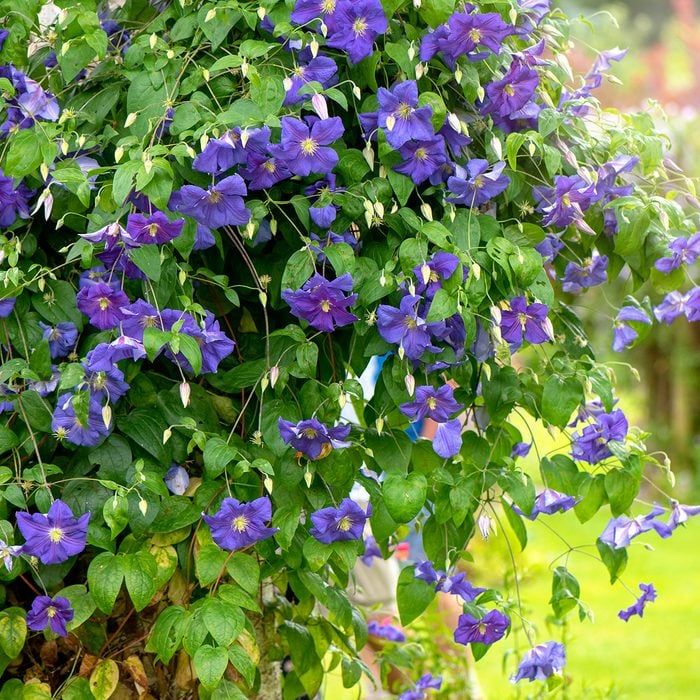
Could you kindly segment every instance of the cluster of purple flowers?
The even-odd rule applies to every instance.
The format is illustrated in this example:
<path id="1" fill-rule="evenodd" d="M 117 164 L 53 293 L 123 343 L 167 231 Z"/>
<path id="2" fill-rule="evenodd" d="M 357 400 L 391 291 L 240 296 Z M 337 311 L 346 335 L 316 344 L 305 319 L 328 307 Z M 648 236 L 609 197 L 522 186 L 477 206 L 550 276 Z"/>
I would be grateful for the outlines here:
<path id="1" fill-rule="evenodd" d="M 581 434 L 573 433 L 572 455 L 574 459 L 587 462 L 591 464 L 596 464 L 613 455 L 608 446 L 611 441 L 624 442 L 628 431 L 628 422 L 621 409 L 616 409 L 609 413 L 600 413 L 594 417 L 594 422 L 584 428 Z"/>
<path id="2" fill-rule="evenodd" d="M 431 561 L 425 561 L 416 565 L 415 570 L 415 577 L 428 583 L 434 585 L 436 592 L 443 592 L 458 596 L 465 602 L 469 603 L 474 601 L 477 597 L 487 589 L 473 586 L 466 578 L 463 571 L 448 577 L 445 571 L 436 571 Z"/>

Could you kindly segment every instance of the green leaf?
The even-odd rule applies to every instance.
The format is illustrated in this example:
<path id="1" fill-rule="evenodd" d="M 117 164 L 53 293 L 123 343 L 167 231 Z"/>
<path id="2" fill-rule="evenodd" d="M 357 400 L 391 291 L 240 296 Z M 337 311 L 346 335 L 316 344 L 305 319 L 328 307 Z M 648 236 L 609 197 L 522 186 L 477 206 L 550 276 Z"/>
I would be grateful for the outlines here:
<path id="1" fill-rule="evenodd" d="M 153 456 L 162 464 L 166 465 L 171 463 L 169 445 L 163 445 L 162 439 L 163 433 L 167 426 L 158 412 L 154 412 L 152 408 L 137 408 L 128 414 L 117 419 L 117 425 L 120 431 Z"/>
<path id="2" fill-rule="evenodd" d="M 230 603 L 216 598 L 207 598 L 201 609 L 201 616 L 207 629 L 219 646 L 229 647 L 241 633 L 245 625 L 245 616 L 241 609 Z"/>
<path id="3" fill-rule="evenodd" d="M 307 342 L 298 346 L 296 350 L 296 362 L 298 366 L 299 372 L 293 372 L 295 376 L 314 378 L 316 375 L 316 368 L 318 360 L 318 346 L 312 342 Z"/>
<path id="4" fill-rule="evenodd" d="M 50 348 L 48 339 L 42 339 L 34 348 L 30 355 L 29 360 L 30 368 L 38 374 L 40 379 L 47 380 L 51 378 L 53 372 L 50 352 Z"/>
<path id="5" fill-rule="evenodd" d="M 173 334 L 168 331 L 164 331 L 158 328 L 149 326 L 144 329 L 143 343 L 149 360 L 154 361 L 156 357 L 163 347 L 170 342 Z"/>
<path id="6" fill-rule="evenodd" d="M 557 618 L 562 618 L 579 604 L 580 587 L 576 578 L 563 566 L 559 566 L 553 571 L 552 590 L 552 596 L 549 602 Z"/>
<path id="7" fill-rule="evenodd" d="M 26 614 L 23 609 L 16 607 L 10 607 L 0 612 L 0 649 L 11 659 L 17 657 L 23 649 L 27 634 Z"/>
<path id="8" fill-rule="evenodd" d="M 605 475 L 604 484 L 613 517 L 617 517 L 621 515 L 630 508 L 636 497 L 639 490 L 641 474 L 634 475 L 626 469 L 612 469 Z"/>
<path id="9" fill-rule="evenodd" d="M 171 342 L 170 346 L 174 353 L 181 352 L 185 357 L 192 368 L 193 375 L 197 375 L 201 372 L 202 364 L 202 354 L 200 346 L 195 338 L 186 334 L 181 333 L 177 333 Z"/>
<path id="10" fill-rule="evenodd" d="M 258 590 L 260 574 L 260 566 L 257 560 L 250 555 L 241 552 L 237 552 L 228 558 L 226 568 L 230 576 L 248 593 L 255 594 Z"/>
<path id="11" fill-rule="evenodd" d="M 451 295 L 443 288 L 437 290 L 431 304 L 426 320 L 429 322 L 440 321 L 450 317 L 457 313 L 457 299 Z"/>
<path id="12" fill-rule="evenodd" d="M 203 453 L 204 464 L 207 475 L 213 479 L 217 478 L 236 457 L 239 451 L 229 445 L 221 437 L 212 437 L 206 441 Z"/>
<path id="13" fill-rule="evenodd" d="M 446 247 L 450 242 L 452 238 L 451 232 L 442 224 L 436 221 L 432 221 L 424 223 L 421 229 L 422 233 L 434 244 L 442 248 Z"/>
<path id="14" fill-rule="evenodd" d="M 181 606 L 171 606 L 165 608 L 160 614 L 150 634 L 146 647 L 147 652 L 156 653 L 158 658 L 167 665 L 180 646 L 181 642 L 188 619 L 188 614 Z"/>
<path id="15" fill-rule="evenodd" d="M 228 649 L 228 654 L 229 660 L 234 667 L 241 675 L 247 684 L 252 687 L 255 681 L 256 667 L 249 654 L 240 646 L 235 645 Z"/>
<path id="16" fill-rule="evenodd" d="M 8 147 L 3 168 L 5 175 L 19 179 L 37 170 L 42 162 L 41 141 L 36 131 L 31 129 L 23 129 L 16 133 L 10 135 Z"/>
<path id="17" fill-rule="evenodd" d="M 137 248 L 129 249 L 128 255 L 131 261 L 152 280 L 156 282 L 160 281 L 161 271 L 161 255 L 158 245 L 148 244 L 150 245 L 143 245 Z"/>
<path id="18" fill-rule="evenodd" d="M 427 23 L 433 29 L 444 22 L 450 17 L 454 10 L 455 4 L 454 0 L 423 0 L 420 6 L 419 14 Z"/>
<path id="19" fill-rule="evenodd" d="M 116 494 L 106 500 L 103 509 L 103 516 L 111 532 L 111 538 L 114 539 L 126 526 L 129 522 L 129 509 L 128 500 L 124 494 Z"/>
<path id="20" fill-rule="evenodd" d="M 90 675 L 89 684 L 91 692 L 96 700 L 108 700 L 116 690 L 119 680 L 119 669 L 115 661 L 111 659 L 102 659 L 96 666 Z"/>
<path id="21" fill-rule="evenodd" d="M 548 422 L 560 428 L 564 428 L 568 422 L 573 412 L 585 399 L 583 388 L 579 379 L 571 377 L 563 378 L 557 375 L 551 375 L 545 383 L 542 398 L 542 416 Z"/>
<path id="22" fill-rule="evenodd" d="M 195 559 L 195 572 L 201 586 L 206 587 L 215 581 L 224 570 L 227 556 L 227 553 L 214 544 L 205 544 L 200 549 Z"/>
<path id="23" fill-rule="evenodd" d="M 425 503 L 427 495 L 427 478 L 421 474 L 413 472 L 404 477 L 401 473 L 391 472 L 387 476 L 382 486 L 382 493 L 385 505 L 392 518 L 398 523 L 408 523 L 420 512 Z"/>
<path id="24" fill-rule="evenodd" d="M 290 257 L 285 267 L 281 282 L 281 290 L 289 288 L 293 290 L 298 290 L 312 275 L 314 271 L 313 257 L 307 249 L 303 249 L 293 253 Z"/>
<path id="25" fill-rule="evenodd" d="M 78 584 L 64 588 L 56 594 L 68 599 L 74 612 L 74 617 L 67 625 L 68 631 L 75 630 L 90 618 L 96 609 L 96 604 L 91 594 L 84 585 Z"/>
<path id="26" fill-rule="evenodd" d="M 329 245 L 324 248 L 324 253 L 333 266 L 337 276 L 339 276 L 347 272 L 354 276 L 355 268 L 355 255 L 351 246 L 346 243 L 339 243 Z"/>
<path id="27" fill-rule="evenodd" d="M 425 611 L 435 597 L 435 588 L 423 580 L 415 578 L 414 567 L 407 567 L 402 570 L 397 585 L 397 602 L 401 624 L 405 626 L 409 624 Z"/>
<path id="28" fill-rule="evenodd" d="M 387 177 L 398 200 L 401 206 L 405 205 L 410 195 L 414 188 L 414 184 L 411 178 L 395 171 L 392 167 L 388 167 L 387 172 Z"/>
<path id="29" fill-rule="evenodd" d="M 169 533 L 189 525 L 200 519 L 200 510 L 187 498 L 183 496 L 170 496 L 161 500 L 161 506 L 157 516 L 150 525 L 150 530 L 155 533 Z"/>
<path id="30" fill-rule="evenodd" d="M 598 539 L 596 543 L 597 548 L 602 560 L 610 575 L 610 583 L 614 584 L 626 567 L 628 559 L 628 554 L 626 548 L 615 549 Z"/>
<path id="31" fill-rule="evenodd" d="M 514 510 L 512 506 L 504 501 L 502 501 L 502 508 L 507 520 L 518 540 L 522 551 L 526 547 L 528 538 L 527 533 L 527 529 L 522 517 L 517 513 Z"/>
<path id="32" fill-rule="evenodd" d="M 603 474 L 593 476 L 587 473 L 580 473 L 578 477 L 577 492 L 581 499 L 573 509 L 579 521 L 583 523 L 591 519 L 606 502 L 605 480 Z"/>
<path id="33" fill-rule="evenodd" d="M 228 664 L 228 655 L 225 649 L 205 644 L 198 648 L 194 655 L 193 661 L 197 677 L 204 687 L 212 690 L 222 678 Z"/>
<path id="34" fill-rule="evenodd" d="M 0 425 L 0 455 L 16 447 L 19 443 L 19 438 L 14 432 L 4 425 Z"/>
<path id="35" fill-rule="evenodd" d="M 157 591 L 156 583 L 157 565 L 155 558 L 148 552 L 141 551 L 123 556 L 122 565 L 126 587 L 136 610 L 140 611 L 148 605 Z"/>

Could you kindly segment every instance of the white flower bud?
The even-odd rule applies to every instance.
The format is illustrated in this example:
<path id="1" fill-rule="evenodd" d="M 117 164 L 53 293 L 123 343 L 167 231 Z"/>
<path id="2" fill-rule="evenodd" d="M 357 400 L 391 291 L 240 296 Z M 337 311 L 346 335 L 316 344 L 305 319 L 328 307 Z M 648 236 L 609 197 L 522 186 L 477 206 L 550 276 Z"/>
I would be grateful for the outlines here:
<path id="1" fill-rule="evenodd" d="M 425 202 L 420 205 L 420 210 L 426 220 L 433 221 L 432 209 L 429 203 Z"/>
<path id="2" fill-rule="evenodd" d="M 170 60 L 172 60 L 175 56 L 175 52 L 171 49 L 169 49 L 166 54 L 167 58 Z"/>
<path id="3" fill-rule="evenodd" d="M 459 118 L 455 113 L 449 112 L 447 116 L 447 120 L 449 125 L 455 132 L 460 133 L 461 131 L 461 122 Z"/>
<path id="4" fill-rule="evenodd" d="M 328 119 L 329 117 L 328 107 L 326 99 L 323 95 L 319 94 L 314 94 L 311 99 L 312 105 L 314 110 L 318 116 L 322 119 Z"/>
<path id="5" fill-rule="evenodd" d="M 142 515 L 145 517 L 147 513 L 148 509 L 148 503 L 145 499 L 141 499 L 138 504 L 139 509 Z"/>
<path id="6" fill-rule="evenodd" d="M 42 177 L 43 180 L 47 180 L 49 174 L 49 170 L 48 166 L 44 163 L 41 163 L 40 168 L 40 173 Z"/>
<path id="7" fill-rule="evenodd" d="M 156 48 L 158 38 L 156 34 L 152 33 L 149 39 L 149 43 L 150 47 L 152 50 Z"/>
<path id="8" fill-rule="evenodd" d="M 405 383 L 409 396 L 413 396 L 415 391 L 415 378 L 412 374 L 408 374 L 404 379 Z"/>
<path id="9" fill-rule="evenodd" d="M 271 387 L 273 388 L 278 380 L 280 373 L 280 369 L 278 365 L 274 365 L 276 366 L 271 367 L 269 372 L 270 382 Z"/>
<path id="10" fill-rule="evenodd" d="M 150 174 L 152 167 L 152 161 L 148 158 L 146 158 L 143 162 L 144 166 L 144 169 L 147 174 Z"/>
<path id="11" fill-rule="evenodd" d="M 318 54 L 320 46 L 317 40 L 315 38 L 310 42 L 309 47 L 310 49 L 313 57 L 315 58 Z"/>
<path id="12" fill-rule="evenodd" d="M 122 146 L 118 146 L 115 150 L 114 158 L 116 163 L 120 162 L 124 154 L 124 149 Z"/>
<path id="13" fill-rule="evenodd" d="M 283 86 L 286 92 L 288 92 L 292 89 L 293 85 L 293 81 L 290 77 L 286 77 L 283 81 Z"/>
<path id="14" fill-rule="evenodd" d="M 352 91 L 357 100 L 361 99 L 362 94 L 361 90 L 359 86 L 355 84 L 353 84 L 353 86 Z"/>
<path id="15" fill-rule="evenodd" d="M 259 18 L 261 21 L 265 18 L 266 14 L 266 9 L 262 6 L 257 9 L 257 14 Z"/>
<path id="16" fill-rule="evenodd" d="M 200 138 L 200 150 L 204 150 L 204 149 L 208 143 L 209 139 L 209 137 L 207 134 L 203 134 Z"/>
<path id="17" fill-rule="evenodd" d="M 395 117 L 393 115 L 389 115 L 386 119 L 386 128 L 388 131 L 392 131 L 395 125 L 396 121 Z"/>
<path id="18" fill-rule="evenodd" d="M 383 430 L 384 424 L 384 420 L 381 416 L 376 419 L 375 424 L 376 429 L 378 434 L 381 434 Z"/>
<path id="19" fill-rule="evenodd" d="M 420 268 L 421 277 L 423 281 L 424 285 L 427 285 L 430 279 L 431 273 L 431 269 L 427 263 L 423 263 Z"/>
<path id="20" fill-rule="evenodd" d="M 101 413 L 103 422 L 108 430 L 111 424 L 112 416 L 112 412 L 110 404 L 106 404 L 102 409 Z"/>
<path id="21" fill-rule="evenodd" d="M 266 475 L 263 483 L 265 488 L 269 494 L 271 494 L 273 490 L 273 482 L 270 476 Z"/>
<path id="22" fill-rule="evenodd" d="M 370 142 L 368 141 L 365 147 L 362 152 L 363 156 L 371 170 L 375 169 L 374 168 L 374 151 Z"/>
<path id="23" fill-rule="evenodd" d="M 421 79 L 425 71 L 423 64 L 419 62 L 416 66 L 415 69 L 415 75 L 416 79 Z"/>
<path id="24" fill-rule="evenodd" d="M 124 127 L 127 128 L 134 124 L 138 117 L 138 114 L 134 112 L 128 114 L 126 119 L 124 123 Z"/>
<path id="25" fill-rule="evenodd" d="M 261 387 L 262 392 L 264 393 L 269 385 L 269 379 L 266 375 L 262 377 L 260 381 Z"/>
<path id="26" fill-rule="evenodd" d="M 168 442 L 172 435 L 172 431 L 170 427 L 168 427 L 163 431 L 162 442 L 164 446 L 167 442 Z"/>
<path id="27" fill-rule="evenodd" d="M 313 480 L 313 475 L 307 468 L 304 474 L 304 480 L 306 484 L 307 488 L 310 488 Z"/>
<path id="28" fill-rule="evenodd" d="M 258 295 L 260 302 L 263 306 L 266 306 L 267 300 L 267 296 L 266 292 L 262 291 L 260 291 Z"/>
<path id="29" fill-rule="evenodd" d="M 477 89 L 477 96 L 479 100 L 483 102 L 485 97 L 485 92 L 484 87 L 480 85 Z"/>
<path id="30" fill-rule="evenodd" d="M 245 79 L 247 76 L 249 70 L 249 66 L 248 62 L 244 59 L 243 63 L 241 65 L 241 73 Z"/>
<path id="31" fill-rule="evenodd" d="M 491 145 L 495 153 L 498 160 L 502 160 L 502 145 L 500 139 L 494 135 L 491 141 Z"/>
<path id="32" fill-rule="evenodd" d="M 457 83 L 461 83 L 462 78 L 463 74 L 459 66 L 457 66 L 454 72 L 455 79 Z"/>
<path id="33" fill-rule="evenodd" d="M 180 384 L 179 387 L 180 398 L 183 405 L 183 407 L 187 407 L 190 402 L 191 389 L 189 384 L 185 381 Z"/>
<path id="34" fill-rule="evenodd" d="M 216 8 L 209 10 L 206 16 L 205 17 L 205 23 L 207 23 L 212 20 L 216 17 Z"/>

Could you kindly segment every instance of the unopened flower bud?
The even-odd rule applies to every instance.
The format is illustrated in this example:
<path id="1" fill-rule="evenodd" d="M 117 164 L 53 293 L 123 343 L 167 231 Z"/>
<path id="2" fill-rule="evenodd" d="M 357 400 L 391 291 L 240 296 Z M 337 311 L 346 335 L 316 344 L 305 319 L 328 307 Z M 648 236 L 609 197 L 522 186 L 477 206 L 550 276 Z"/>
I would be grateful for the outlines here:
<path id="1" fill-rule="evenodd" d="M 258 295 L 260 302 L 263 306 L 266 306 L 267 300 L 267 293 L 263 291 L 260 291 Z"/>
<path id="2" fill-rule="evenodd" d="M 415 69 L 415 75 L 416 79 L 420 79 L 424 75 L 425 69 L 423 64 L 419 62 L 416 66 Z"/>
<path id="3" fill-rule="evenodd" d="M 317 40 L 315 38 L 310 42 L 309 47 L 312 53 L 312 57 L 317 57 L 319 50 L 320 46 Z"/>
<path id="4" fill-rule="evenodd" d="M 430 280 L 431 273 L 431 269 L 427 263 L 423 263 L 420 268 L 420 272 L 424 285 L 427 285 Z"/>
<path id="5" fill-rule="evenodd" d="M 273 389 L 279 377 L 280 373 L 280 369 L 278 365 L 274 365 L 274 366 L 270 368 L 269 375 L 271 388 L 272 387 Z"/>
<path id="6" fill-rule="evenodd" d="M 326 99 L 323 95 L 319 94 L 314 94 L 311 99 L 312 105 L 314 110 L 318 116 L 322 119 L 328 119 L 329 117 L 328 107 Z"/>
<path id="7" fill-rule="evenodd" d="M 47 180 L 49 174 L 49 170 L 48 166 L 44 163 L 41 163 L 40 168 L 40 173 L 42 177 L 43 180 Z"/>
<path id="8" fill-rule="evenodd" d="M 359 86 L 355 84 L 353 84 L 353 86 L 352 91 L 357 100 L 361 99 L 362 94 L 361 90 Z"/>
<path id="9" fill-rule="evenodd" d="M 415 53 L 415 49 L 412 44 L 408 49 L 407 54 L 408 56 L 411 61 L 414 59 L 416 52 Z"/>
<path id="10" fill-rule="evenodd" d="M 265 488 L 269 494 L 271 494 L 273 490 L 273 481 L 269 475 L 266 475 L 263 482 Z"/>
<path id="11" fill-rule="evenodd" d="M 167 58 L 170 60 L 172 60 L 175 56 L 175 52 L 171 49 L 169 49 L 166 54 Z"/>
<path id="12" fill-rule="evenodd" d="M 124 150 L 122 146 L 118 146 L 115 150 L 114 156 L 116 164 L 120 162 L 124 154 Z"/>
<path id="13" fill-rule="evenodd" d="M 266 14 L 266 10 L 264 7 L 260 6 L 256 11 L 258 16 L 261 21 L 265 18 Z"/>
<path id="14" fill-rule="evenodd" d="M 111 405 L 107 404 L 102 407 L 102 412 L 101 410 L 102 418 L 103 422 L 106 428 L 110 428 L 112 418 L 112 414 Z"/>
<path id="15" fill-rule="evenodd" d="M 186 382 L 182 382 L 179 387 L 180 398 L 184 408 L 189 405 L 190 401 L 191 390 L 190 385 Z"/>
<path id="16" fill-rule="evenodd" d="M 420 210 L 424 217 L 429 221 L 433 221 L 432 209 L 429 203 L 425 202 L 420 206 Z"/>
<path id="17" fill-rule="evenodd" d="M 378 434 L 381 434 L 383 430 L 384 424 L 384 420 L 381 416 L 376 419 L 375 424 L 376 429 Z"/>
<path id="18" fill-rule="evenodd" d="M 156 34 L 154 33 L 153 32 L 149 38 L 149 43 L 150 47 L 152 50 L 156 48 L 158 38 Z"/>
<path id="19" fill-rule="evenodd" d="M 128 128 L 133 124 L 134 124 L 138 117 L 138 113 L 132 112 L 128 114 L 124 123 L 124 128 Z"/>
<path id="20" fill-rule="evenodd" d="M 409 396 L 413 396 L 415 389 L 415 378 L 412 374 L 408 374 L 404 379 L 406 388 L 408 392 Z"/>
<path id="21" fill-rule="evenodd" d="M 144 518 L 147 514 L 148 508 L 148 503 L 145 499 L 141 499 L 138 504 L 139 509 L 141 513 Z"/>
<path id="22" fill-rule="evenodd" d="M 212 20 L 216 17 L 216 8 L 209 10 L 205 17 L 205 23 L 207 23 Z"/>
<path id="23" fill-rule="evenodd" d="M 307 488 L 310 488 L 313 480 L 313 475 L 307 468 L 305 471 L 304 476 L 304 480 L 306 484 Z"/>

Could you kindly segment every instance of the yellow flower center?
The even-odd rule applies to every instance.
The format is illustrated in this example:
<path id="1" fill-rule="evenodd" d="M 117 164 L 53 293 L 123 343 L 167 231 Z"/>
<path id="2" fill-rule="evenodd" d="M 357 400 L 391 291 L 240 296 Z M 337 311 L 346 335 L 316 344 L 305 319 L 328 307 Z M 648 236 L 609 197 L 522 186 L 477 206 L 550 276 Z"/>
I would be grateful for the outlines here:
<path id="1" fill-rule="evenodd" d="M 483 187 L 484 185 L 484 179 L 482 175 L 478 175 L 475 179 L 474 182 L 474 186 L 478 189 Z"/>
<path id="2" fill-rule="evenodd" d="M 148 226 L 148 232 L 151 237 L 155 237 L 157 235 L 159 227 L 156 223 L 153 223 Z"/>
<path id="3" fill-rule="evenodd" d="M 53 606 L 49 606 L 47 609 L 47 615 L 49 619 L 54 618 L 57 613 L 57 609 Z"/>
<path id="4" fill-rule="evenodd" d="M 238 532 L 244 532 L 248 526 L 248 520 L 245 516 L 241 515 L 233 518 L 231 525 L 232 529 Z"/>
<path id="5" fill-rule="evenodd" d="M 478 43 L 481 39 L 481 33 L 479 29 L 475 28 L 472 28 L 469 33 L 469 37 L 474 43 Z"/>
<path id="6" fill-rule="evenodd" d="M 368 27 L 367 22 L 365 18 L 362 17 L 355 20 L 352 26 L 352 30 L 356 37 L 360 37 L 364 35 Z"/>
<path id="7" fill-rule="evenodd" d="M 481 635 L 483 635 L 485 634 L 487 630 L 487 626 L 482 622 L 478 624 L 478 630 Z"/>
<path id="8" fill-rule="evenodd" d="M 528 318 L 526 314 L 521 312 L 518 316 L 519 323 L 520 323 L 522 328 L 525 328 Z"/>
<path id="9" fill-rule="evenodd" d="M 427 159 L 428 155 L 428 154 L 425 148 L 421 147 L 420 147 L 416 149 L 415 153 L 415 157 L 419 160 L 423 161 Z"/>
<path id="10" fill-rule="evenodd" d="M 397 108 L 396 114 L 400 117 L 406 120 L 409 118 L 412 112 L 412 108 L 409 104 L 404 102 L 400 104 L 398 110 Z"/>
<path id="11" fill-rule="evenodd" d="M 64 440 L 67 436 L 67 430 L 63 427 L 58 427 L 55 433 L 54 434 L 57 440 Z"/>
<path id="12" fill-rule="evenodd" d="M 429 276 L 429 281 L 432 282 L 436 282 L 439 280 L 439 276 L 437 272 L 432 270 Z"/>
<path id="13" fill-rule="evenodd" d="M 409 329 L 413 329 L 417 327 L 417 323 L 415 319 L 410 316 L 406 316 L 404 319 L 404 323 L 407 328 Z"/>
<path id="14" fill-rule="evenodd" d="M 331 308 L 331 304 L 329 300 L 323 300 L 320 305 L 323 312 L 329 312 Z"/>
<path id="15" fill-rule="evenodd" d="M 312 439 L 316 437 L 318 433 L 317 432 L 314 428 L 308 427 L 306 428 L 305 428 L 300 431 L 302 436 L 309 439 Z"/>
<path id="16" fill-rule="evenodd" d="M 155 316 L 144 316 L 142 322 L 142 324 L 144 328 L 149 327 L 156 327 L 157 323 L 157 317 Z"/>
<path id="17" fill-rule="evenodd" d="M 300 146 L 303 154 L 309 156 L 313 155 L 317 152 L 318 144 L 314 140 L 309 137 L 301 142 Z"/>
<path id="18" fill-rule="evenodd" d="M 223 198 L 222 193 L 216 190 L 210 190 L 208 193 L 208 201 L 212 204 L 217 204 L 221 202 Z"/>
<path id="19" fill-rule="evenodd" d="M 301 78 L 305 77 L 304 76 L 304 67 L 300 66 L 299 66 L 295 68 L 294 67 L 293 74 Z"/>
<path id="20" fill-rule="evenodd" d="M 110 305 L 110 300 L 105 297 L 101 297 L 99 301 L 99 305 L 100 309 L 104 311 L 108 309 Z"/>
<path id="21" fill-rule="evenodd" d="M 514 88 L 511 84 L 507 84 L 504 88 L 504 92 L 508 95 L 510 96 L 514 96 L 515 92 Z"/>
<path id="22" fill-rule="evenodd" d="M 276 172 L 277 168 L 273 161 L 268 160 L 263 163 L 262 167 L 269 172 L 272 173 Z"/>
<path id="23" fill-rule="evenodd" d="M 428 408 L 431 410 L 435 409 L 437 405 L 437 401 L 435 397 L 429 397 L 427 401 Z"/>
<path id="24" fill-rule="evenodd" d="M 50 541 L 54 543 L 60 543 L 63 537 L 63 531 L 59 528 L 50 528 L 49 537 Z"/>
<path id="25" fill-rule="evenodd" d="M 570 207 L 571 205 L 571 200 L 569 195 L 568 194 L 564 194 L 561 199 L 562 204 L 566 207 Z"/>
<path id="26" fill-rule="evenodd" d="M 337 527 L 339 531 L 345 532 L 349 531 L 352 526 L 352 521 L 345 515 L 338 523 Z"/>
<path id="27" fill-rule="evenodd" d="M 336 5 L 336 0 L 324 0 L 321 4 L 321 9 L 322 13 L 330 14 L 334 12 Z"/>

